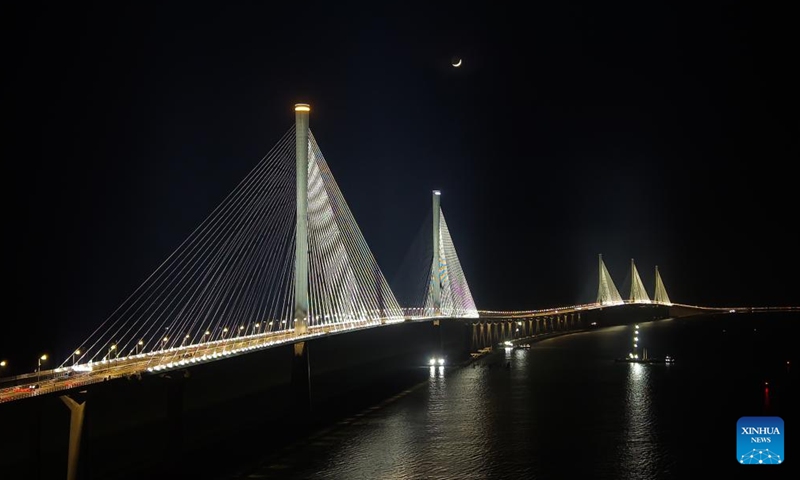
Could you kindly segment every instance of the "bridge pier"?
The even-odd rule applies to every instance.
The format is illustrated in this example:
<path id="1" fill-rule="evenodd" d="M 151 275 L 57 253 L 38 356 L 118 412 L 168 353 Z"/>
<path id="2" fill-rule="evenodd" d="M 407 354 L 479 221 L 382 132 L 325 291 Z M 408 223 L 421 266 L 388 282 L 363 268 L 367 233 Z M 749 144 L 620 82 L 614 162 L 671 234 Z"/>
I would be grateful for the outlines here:
<path id="1" fill-rule="evenodd" d="M 476 351 L 480 349 L 484 348 L 490 345 L 489 332 L 489 325 L 484 321 L 480 321 L 477 323 L 473 324 L 473 340 L 471 347 L 471 351 Z"/>
<path id="2" fill-rule="evenodd" d="M 291 379 L 291 404 L 295 412 L 297 412 L 302 420 L 311 410 L 311 399 L 309 345 L 307 342 L 298 342 L 293 345 L 293 353 Z"/>
<path id="3" fill-rule="evenodd" d="M 444 354 L 442 329 L 440 319 L 436 319 L 432 322 L 434 329 L 434 334 L 437 338 L 435 340 L 435 344 L 437 345 L 437 349 L 436 356 L 439 358 L 443 358 Z"/>
<path id="4" fill-rule="evenodd" d="M 182 453 L 185 447 L 184 432 L 185 382 L 189 375 L 188 369 L 183 371 L 175 371 L 161 376 L 167 380 L 166 393 L 167 435 L 169 446 L 178 452 Z M 166 467 L 170 474 L 180 475 L 181 469 L 181 455 L 177 455 L 173 460 L 168 461 Z"/>
<path id="5" fill-rule="evenodd" d="M 84 423 L 84 413 L 86 404 L 85 400 L 79 403 L 68 395 L 63 395 L 59 397 L 70 410 L 69 442 L 68 449 L 67 480 L 76 480 L 78 477 L 78 468 L 82 435 Z"/>
<path id="6" fill-rule="evenodd" d="M 179 448 L 183 448 L 183 399 L 185 387 L 183 379 L 179 372 L 172 372 L 174 373 L 166 378 L 170 381 L 167 384 L 167 420 L 170 442 L 173 445 Z"/>
<path id="7" fill-rule="evenodd" d="M 33 399 L 34 405 L 32 418 L 28 425 L 30 429 L 30 443 L 29 447 L 31 463 L 31 467 L 27 478 L 34 479 L 38 479 L 42 478 L 42 466 L 44 465 L 42 451 L 42 428 L 43 422 L 42 420 L 44 407 L 42 399 Z"/>

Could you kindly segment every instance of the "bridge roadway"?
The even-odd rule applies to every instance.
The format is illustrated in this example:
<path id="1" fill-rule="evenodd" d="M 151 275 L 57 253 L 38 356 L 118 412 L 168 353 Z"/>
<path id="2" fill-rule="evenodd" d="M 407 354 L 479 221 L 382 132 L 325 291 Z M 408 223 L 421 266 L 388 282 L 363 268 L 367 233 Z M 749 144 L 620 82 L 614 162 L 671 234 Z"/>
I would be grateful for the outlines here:
<path id="1" fill-rule="evenodd" d="M 653 302 L 635 302 L 626 300 L 619 304 L 613 304 L 603 305 L 596 303 L 584 304 L 535 310 L 515 311 L 498 311 L 478 310 L 480 320 L 495 319 L 526 319 L 582 312 L 615 307 L 622 305 L 660 305 Z M 706 307 L 675 303 L 661 304 L 667 306 L 672 310 L 683 311 L 678 316 L 686 316 L 689 311 L 696 314 L 707 313 L 735 313 L 797 310 L 797 307 Z"/>
<path id="2" fill-rule="evenodd" d="M 373 322 L 367 324 L 344 326 L 311 326 L 307 334 L 295 335 L 293 330 L 278 331 L 171 348 L 105 360 L 61 367 L 42 371 L 38 374 L 28 374 L 18 377 L 15 385 L 0 389 L 0 403 L 72 389 L 117 378 L 165 371 L 193 364 L 215 361 L 230 356 L 242 355 L 251 351 L 304 341 L 329 335 L 340 334 L 383 325 L 385 321 L 379 323 Z M 578 313 L 617 306 L 593 303 L 546 309 L 523 311 L 478 311 L 480 317 L 472 319 L 477 322 L 528 319 Z M 725 313 L 794 310 L 798 307 L 704 307 L 676 304 L 672 304 L 669 308 L 698 313 Z M 405 321 L 430 321 L 441 317 L 419 315 L 422 309 L 408 311 Z M 0 384 L 9 383 L 9 379 L 0 379 Z M 687 316 L 683 313 L 670 316 Z"/>
<path id="3" fill-rule="evenodd" d="M 293 330 L 278 331 L 176 347 L 93 362 L 61 367 L 49 370 L 42 370 L 39 375 L 33 374 L 24 375 L 26 381 L 13 386 L 0 389 L 0 403 L 71 389 L 116 378 L 164 371 L 189 365 L 219 360 L 226 357 L 240 355 L 256 350 L 299 342 L 330 335 L 345 333 L 368 328 L 373 328 L 384 324 L 373 322 L 365 325 L 338 326 L 332 325 L 309 327 L 309 333 L 302 335 L 295 335 Z M 412 319 L 418 321 L 430 320 L 434 317 Z M 8 380 L 0 379 L 1 383 Z"/>
<path id="4" fill-rule="evenodd" d="M 377 327 L 387 322 L 374 320 L 369 323 L 346 326 L 342 325 L 310 326 L 307 335 L 295 335 L 293 330 L 285 330 L 219 340 L 153 351 L 94 362 L 82 363 L 42 371 L 38 374 L 28 374 L 18 377 L 14 385 L 0 389 L 0 403 L 68 390 L 117 378 L 165 371 L 189 365 L 213 361 L 230 356 L 240 355 L 255 350 L 308 340 L 324 336 L 345 333 L 367 328 Z M 595 304 L 527 312 L 522 316 L 499 312 L 485 312 L 485 320 L 492 320 L 542 317 L 598 308 Z M 424 309 L 407 309 L 405 321 L 429 321 L 444 317 L 424 316 Z M 13 380 L 0 378 L 0 385 Z M 480 315 L 475 321 L 483 320 Z"/>
<path id="5" fill-rule="evenodd" d="M 241 355 L 252 351 L 315 339 L 322 337 L 378 327 L 387 323 L 402 323 L 396 319 L 373 319 L 368 322 L 357 322 L 353 325 L 342 324 L 334 325 L 309 326 L 309 332 L 302 335 L 296 335 L 293 330 L 283 330 L 169 348 L 93 362 L 82 363 L 9 378 L 0 378 L 0 385 L 11 383 L 11 386 L 0 388 L 0 403 L 32 397 L 76 388 L 117 378 L 153 373 L 157 373 L 190 365 L 214 361 L 227 357 Z M 410 311 L 404 321 L 422 322 L 444 317 L 415 315 Z"/>

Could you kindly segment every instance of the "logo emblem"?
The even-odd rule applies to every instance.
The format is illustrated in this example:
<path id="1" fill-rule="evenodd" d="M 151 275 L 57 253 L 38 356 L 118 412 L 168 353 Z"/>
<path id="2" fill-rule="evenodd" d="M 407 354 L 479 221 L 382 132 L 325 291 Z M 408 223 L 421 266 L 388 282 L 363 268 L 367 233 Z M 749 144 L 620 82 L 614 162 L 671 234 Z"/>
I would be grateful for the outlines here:
<path id="1" fill-rule="evenodd" d="M 737 463 L 748 465 L 772 465 L 784 463 L 784 421 L 779 417 L 741 417 L 737 423 Z"/>

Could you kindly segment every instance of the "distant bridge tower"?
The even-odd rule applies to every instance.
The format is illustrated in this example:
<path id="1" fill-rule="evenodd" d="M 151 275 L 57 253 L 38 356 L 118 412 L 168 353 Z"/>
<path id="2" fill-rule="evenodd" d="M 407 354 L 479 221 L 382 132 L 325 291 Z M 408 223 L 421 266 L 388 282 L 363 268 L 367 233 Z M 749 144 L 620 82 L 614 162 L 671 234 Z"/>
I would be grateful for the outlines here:
<path id="1" fill-rule="evenodd" d="M 440 206 L 441 192 L 438 190 L 434 190 L 432 196 L 433 237 L 432 282 L 432 290 L 433 314 L 437 316 L 441 314 L 441 297 L 442 273 L 442 260 L 440 252 L 440 241 L 441 237 L 440 228 Z"/>
<path id="2" fill-rule="evenodd" d="M 423 310 L 427 316 L 440 316 L 448 318 L 478 318 L 478 313 L 468 285 L 450 233 L 446 219 L 441 209 L 441 194 L 440 190 L 434 190 L 432 195 L 433 217 L 433 251 L 432 259 L 428 265 L 429 273 L 423 304 Z"/>
<path id="3" fill-rule="evenodd" d="M 602 259 L 602 254 L 599 254 L 599 282 L 597 302 L 602 305 L 614 305 L 624 303 Z"/>
<path id="4" fill-rule="evenodd" d="M 308 329 L 309 296 L 308 291 L 308 151 L 308 135 L 310 106 L 306 104 L 295 104 L 296 128 L 296 232 L 295 271 L 294 326 L 296 334 L 305 334 Z"/>
<path id="5" fill-rule="evenodd" d="M 631 259 L 631 286 L 630 290 L 629 301 L 633 303 L 651 303 L 642 281 L 635 266 L 634 259 Z"/>
<path id="6" fill-rule="evenodd" d="M 655 268 L 655 281 L 654 302 L 661 304 L 671 305 L 672 303 L 669 298 L 667 293 L 663 282 L 659 272 L 658 265 Z"/>

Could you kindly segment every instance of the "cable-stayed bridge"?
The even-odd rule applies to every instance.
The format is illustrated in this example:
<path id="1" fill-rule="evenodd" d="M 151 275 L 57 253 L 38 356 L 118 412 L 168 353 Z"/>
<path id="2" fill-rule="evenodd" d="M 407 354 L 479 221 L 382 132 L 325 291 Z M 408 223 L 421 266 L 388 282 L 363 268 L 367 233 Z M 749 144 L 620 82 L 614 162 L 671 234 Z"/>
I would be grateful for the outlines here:
<path id="1" fill-rule="evenodd" d="M 43 354 L 34 372 L 0 379 L 0 403 L 28 399 L 32 402 L 13 402 L 23 406 L 48 399 L 60 399 L 70 410 L 67 478 L 76 478 L 87 392 L 103 390 L 101 384 L 117 379 L 119 389 L 123 379 L 167 379 L 167 418 L 180 429 L 188 369 L 218 366 L 247 354 L 277 352 L 281 347 L 292 350 L 291 366 L 292 412 L 304 412 L 310 399 L 309 343 L 345 334 L 350 337 L 391 328 L 409 344 L 396 348 L 410 350 L 422 342 L 425 355 L 444 352 L 443 330 L 456 324 L 456 336 L 467 333 L 458 345 L 474 350 L 491 346 L 502 340 L 527 338 L 592 326 L 599 312 L 628 310 L 656 318 L 711 312 L 759 311 L 752 308 L 707 308 L 672 303 L 656 266 L 654 293 L 649 296 L 632 259 L 629 291 L 624 299 L 599 255 L 596 302 L 528 311 L 493 311 L 477 309 L 441 205 L 442 192 L 433 190 L 429 234 L 425 238 L 426 251 L 414 274 L 421 280 L 401 302 L 371 252 L 308 124 L 310 107 L 299 103 L 295 108 L 296 122 L 257 165 L 165 261 L 106 319 L 55 368 L 46 368 L 53 361 Z M 239 373 L 256 384 L 262 374 L 274 382 L 286 382 L 285 374 L 256 364 Z M 112 411 L 120 396 L 105 389 L 105 412 L 115 421 L 120 411 Z M 141 396 L 149 401 L 154 391 L 161 396 L 163 384 L 143 383 Z M 439 339 L 422 341 L 418 335 L 432 335 L 418 326 L 434 326 Z M 29 409 L 41 418 L 43 402 Z M 33 438 L 41 437 L 41 427 L 34 426 Z M 91 401 L 102 411 L 103 399 Z M 277 363 L 283 361 L 277 353 L 269 358 Z M 139 420 L 150 422 L 148 410 Z M 170 433 L 168 443 L 180 437 Z"/>
<path id="2" fill-rule="evenodd" d="M 479 317 L 439 203 L 440 192 L 434 192 L 433 254 L 422 270 L 429 280 L 420 301 L 401 308 L 364 238 L 308 125 L 310 106 L 301 103 L 295 107 L 296 122 L 223 201 L 125 301 L 54 369 L 42 369 L 43 356 L 35 373 L 21 376 L 33 389 L 0 389 L 0 402 L 133 374 L 161 371 L 190 364 L 209 361 L 287 343 L 299 343 L 312 338 L 407 321 L 423 321 L 435 318 L 475 318 Z"/>
<path id="3" fill-rule="evenodd" d="M 309 105 L 298 104 L 295 109 L 296 121 L 267 154 L 175 251 L 103 322 L 55 368 L 46 369 L 43 355 L 35 372 L 4 380 L 7 387 L 0 390 L 0 402 L 66 390 L 114 378 L 171 370 L 285 344 L 296 344 L 296 354 L 302 358 L 305 340 L 396 323 L 460 319 L 473 321 L 475 337 L 491 322 L 511 331 L 511 320 L 527 319 L 531 322 L 513 330 L 526 335 L 580 325 L 582 312 L 632 303 L 673 306 L 657 268 L 653 300 L 648 295 L 632 259 L 630 296 L 623 300 L 600 255 L 597 302 L 589 304 L 525 311 L 480 311 L 476 307 L 441 206 L 441 191 L 432 191 L 430 254 L 419 271 L 424 282 L 412 301 L 401 306 L 365 240 L 309 126 Z"/>

